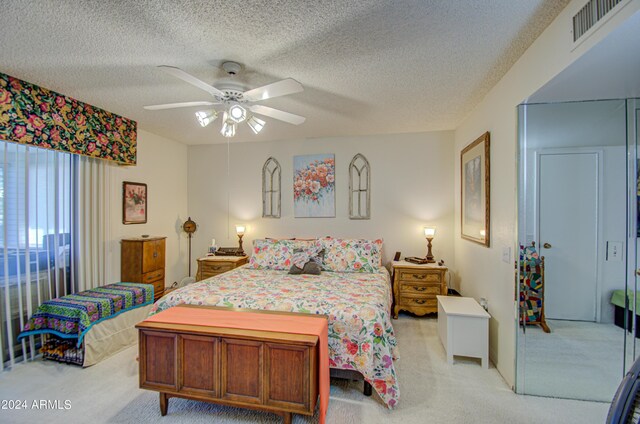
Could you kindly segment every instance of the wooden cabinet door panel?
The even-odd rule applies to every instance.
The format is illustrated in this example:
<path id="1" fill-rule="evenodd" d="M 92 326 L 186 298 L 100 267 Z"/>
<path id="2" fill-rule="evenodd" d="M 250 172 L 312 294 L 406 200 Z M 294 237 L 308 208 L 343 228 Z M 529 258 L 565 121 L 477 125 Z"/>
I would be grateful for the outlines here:
<path id="1" fill-rule="evenodd" d="M 179 391 L 182 393 L 187 393 L 215 398 L 219 397 L 220 358 L 219 345 L 219 339 L 215 337 L 198 336 L 190 335 L 181 335 L 179 343 L 180 359 L 180 376 Z"/>
<path id="2" fill-rule="evenodd" d="M 309 347 L 294 346 L 279 344 L 265 343 L 265 368 L 266 372 L 265 391 L 265 404 L 283 408 L 303 411 L 309 409 L 310 359 L 310 351 Z"/>
<path id="3" fill-rule="evenodd" d="M 177 334 L 142 330 L 140 333 L 140 386 L 144 388 L 167 390 L 177 390 L 177 378 L 176 374 L 177 366 Z"/>
<path id="4" fill-rule="evenodd" d="M 252 404 L 262 404 L 263 378 L 263 342 L 258 342 L 223 338 L 221 341 L 222 382 L 221 383 L 221 397 L 226 400 L 235 401 L 239 401 Z"/>
<path id="5" fill-rule="evenodd" d="M 143 243 L 142 266 L 142 272 L 146 273 L 157 270 L 164 267 L 165 263 L 165 239 L 154 240 Z"/>

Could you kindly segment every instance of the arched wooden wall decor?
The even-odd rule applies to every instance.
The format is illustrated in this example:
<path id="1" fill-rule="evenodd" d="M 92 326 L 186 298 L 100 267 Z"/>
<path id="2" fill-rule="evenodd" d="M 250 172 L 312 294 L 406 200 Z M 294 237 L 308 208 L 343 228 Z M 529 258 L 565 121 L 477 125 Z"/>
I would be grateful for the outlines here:
<path id="1" fill-rule="evenodd" d="M 281 168 L 279 163 L 274 157 L 269 157 L 263 166 L 262 175 L 262 189 L 263 209 L 262 216 L 268 218 L 280 218 L 281 212 Z"/>
<path id="2" fill-rule="evenodd" d="M 353 158 L 349 166 L 349 215 L 350 219 L 370 219 L 370 200 L 371 196 L 370 187 L 370 166 L 368 161 L 363 154 L 358 153 Z"/>

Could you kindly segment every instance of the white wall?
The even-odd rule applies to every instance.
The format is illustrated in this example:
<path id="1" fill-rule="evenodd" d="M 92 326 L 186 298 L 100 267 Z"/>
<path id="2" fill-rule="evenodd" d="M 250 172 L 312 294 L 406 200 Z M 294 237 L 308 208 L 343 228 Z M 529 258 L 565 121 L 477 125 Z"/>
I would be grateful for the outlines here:
<path id="1" fill-rule="evenodd" d="M 571 18 L 584 4 L 584 0 L 573 0 L 550 25 L 455 131 L 455 187 L 455 232 L 454 245 L 456 270 L 459 275 L 462 293 L 467 296 L 488 298 L 491 317 L 490 325 L 490 357 L 507 382 L 513 386 L 515 381 L 516 322 L 515 317 L 515 284 L 513 254 L 517 244 L 516 236 L 517 134 L 517 115 L 516 106 L 574 61 L 626 19 L 640 9 L 640 0 L 634 0 L 628 3 L 582 43 L 577 46 L 573 45 L 571 33 Z M 459 153 L 466 145 L 488 130 L 491 134 L 491 246 L 486 248 L 460 238 Z M 503 248 L 512 248 L 511 260 L 507 262 L 502 261 Z"/>
<path id="2" fill-rule="evenodd" d="M 427 250 L 422 227 L 432 224 L 437 229 L 433 251 L 435 256 L 450 264 L 453 259 L 453 170 L 453 132 L 431 132 L 413 134 L 328 138 L 252 143 L 231 143 L 229 147 L 230 180 L 227 179 L 227 145 L 189 146 L 189 214 L 199 225 L 194 241 L 194 258 L 205 253 L 211 239 L 216 238 L 218 246 L 237 246 L 234 224 L 242 223 L 248 226 L 244 241 L 245 252 L 250 252 L 252 239 L 267 237 L 313 237 L 330 235 L 335 236 L 371 238 L 383 237 L 385 241 L 385 262 L 391 260 L 395 251 L 401 251 L 404 256 L 424 256 Z M 336 218 L 293 218 L 293 155 L 334 153 L 336 161 Z M 371 164 L 371 220 L 349 220 L 348 215 L 348 166 L 353 156 L 358 153 L 365 155 Z M 271 156 L 275 157 L 282 166 L 282 213 L 280 219 L 262 218 L 261 175 L 263 163 Z"/>
<path id="3" fill-rule="evenodd" d="M 139 129 L 138 134 L 138 157 L 136 166 L 119 166 L 113 169 L 111 191 L 112 196 L 111 209 L 111 240 L 109 248 L 110 256 L 110 281 L 120 281 L 120 239 L 147 234 L 154 236 L 166 236 L 166 255 L 165 284 L 169 286 L 187 275 L 187 240 L 180 228 L 187 215 L 187 146 Z M 146 183 L 148 192 L 148 215 L 146 224 L 122 224 L 122 181 Z"/>

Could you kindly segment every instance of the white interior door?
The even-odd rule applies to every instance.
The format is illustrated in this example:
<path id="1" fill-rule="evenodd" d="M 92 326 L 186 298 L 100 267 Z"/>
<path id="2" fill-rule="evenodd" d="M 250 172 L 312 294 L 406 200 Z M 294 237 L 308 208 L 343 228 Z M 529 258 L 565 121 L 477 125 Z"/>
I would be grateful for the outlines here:
<path id="1" fill-rule="evenodd" d="M 598 170 L 599 158 L 596 152 L 585 153 L 539 154 L 539 188 L 538 221 L 540 254 L 545 257 L 545 295 L 544 304 L 546 317 L 550 319 L 558 319 L 588 321 L 596 321 L 597 279 L 598 190 Z"/>

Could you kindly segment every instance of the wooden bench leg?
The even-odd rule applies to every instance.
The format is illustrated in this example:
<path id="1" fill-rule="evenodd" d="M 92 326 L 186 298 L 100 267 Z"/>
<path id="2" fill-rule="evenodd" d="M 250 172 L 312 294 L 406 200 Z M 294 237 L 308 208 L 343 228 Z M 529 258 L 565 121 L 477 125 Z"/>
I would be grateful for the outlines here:
<path id="1" fill-rule="evenodd" d="M 160 411 L 162 416 L 166 416 L 168 408 L 168 397 L 166 393 L 161 392 L 159 393 L 160 407 Z"/>
<path id="2" fill-rule="evenodd" d="M 291 424 L 292 422 L 292 413 L 290 412 L 284 412 L 282 413 L 283 419 L 283 424 Z"/>
<path id="3" fill-rule="evenodd" d="M 366 396 L 371 396 L 372 394 L 372 388 L 371 384 L 366 381 L 364 381 L 364 385 L 363 394 Z"/>

